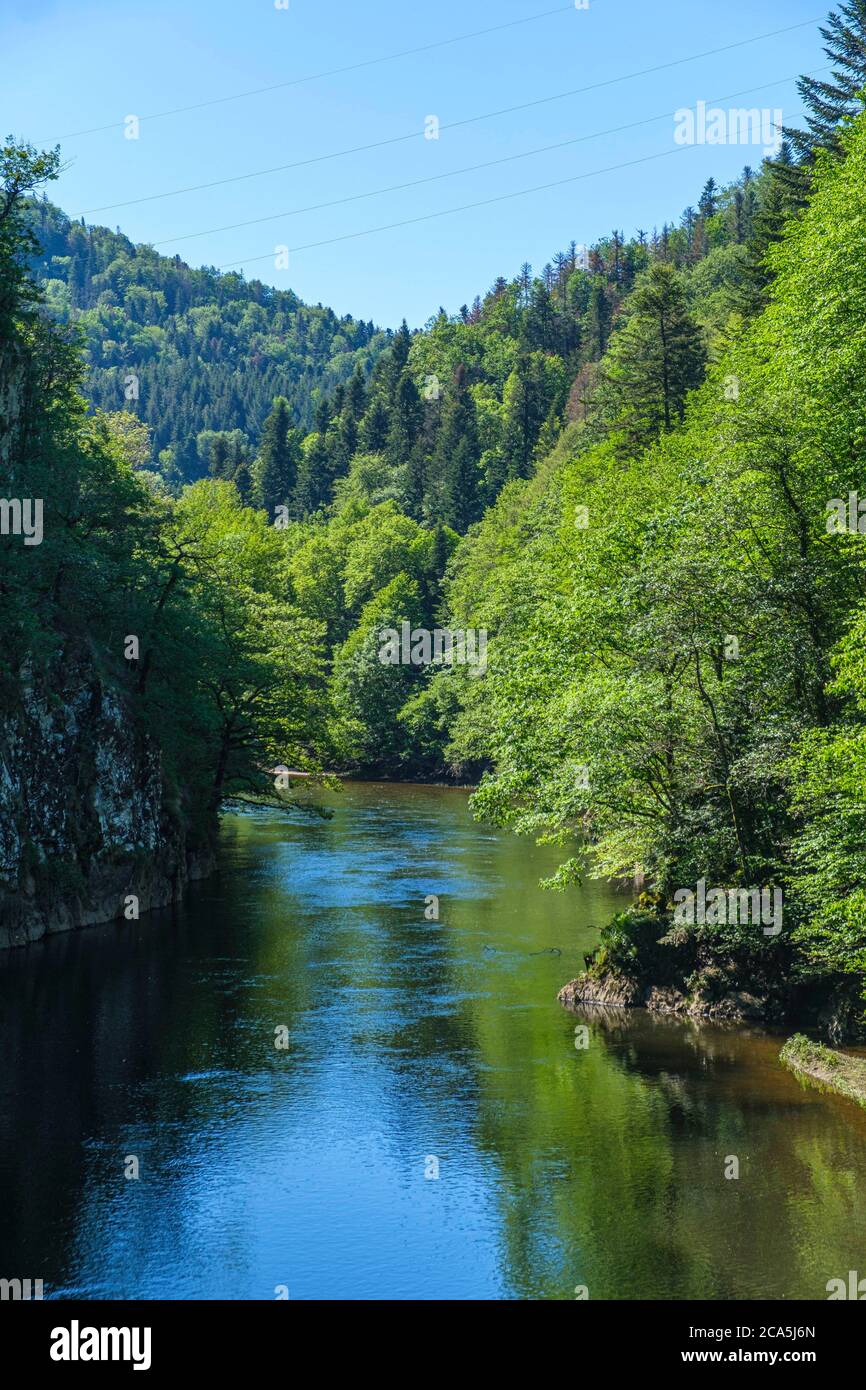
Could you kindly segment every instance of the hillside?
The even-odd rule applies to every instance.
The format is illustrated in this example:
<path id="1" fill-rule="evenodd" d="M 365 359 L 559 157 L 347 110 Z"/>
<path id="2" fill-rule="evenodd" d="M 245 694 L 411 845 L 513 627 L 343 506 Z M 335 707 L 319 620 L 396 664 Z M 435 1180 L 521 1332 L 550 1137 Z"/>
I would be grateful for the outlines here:
<path id="1" fill-rule="evenodd" d="M 527 264 L 451 316 L 441 309 L 420 333 L 378 331 L 374 325 L 305 305 L 292 293 L 160 255 L 114 231 L 71 221 L 43 197 L 30 203 L 28 221 L 39 245 L 29 264 L 49 314 L 82 334 L 87 368 L 85 391 L 94 409 L 132 414 L 148 428 L 147 463 L 174 489 L 206 473 L 239 480 L 242 494 L 269 508 L 286 503 L 292 516 L 304 518 L 333 502 L 335 484 L 354 464 L 414 518 L 429 525 L 441 520 L 461 532 L 479 518 L 507 480 L 529 476 L 566 421 L 586 416 L 599 363 L 639 273 L 660 260 L 682 272 L 684 292 L 711 351 L 736 294 L 753 300 L 758 291 L 740 284 L 751 245 L 765 215 L 767 177 L 748 168 L 735 186 L 720 191 L 711 179 L 678 221 L 650 234 L 614 232 L 591 249 L 573 245 L 555 255 L 537 276 Z M 264 493 L 247 484 L 274 399 L 286 401 L 285 426 L 293 431 L 284 463 Z"/>
<path id="2" fill-rule="evenodd" d="M 168 449 L 161 463 L 165 471 L 188 481 L 206 471 L 195 445 L 202 430 L 238 430 L 255 443 L 275 395 L 287 397 L 297 424 L 310 428 L 318 399 L 349 378 L 357 365 L 368 368 L 388 341 L 388 335 L 367 323 L 301 302 L 295 294 L 206 268 L 192 269 L 177 258 L 164 257 L 147 246 L 136 246 L 119 231 L 74 222 L 42 197 L 31 205 L 29 222 L 39 245 L 29 264 L 51 314 L 61 323 L 76 324 L 83 332 L 87 365 L 86 394 L 93 405 L 105 411 L 133 410 L 151 429 L 154 459 Z M 136 377 L 137 400 L 128 396 L 130 373 Z"/>

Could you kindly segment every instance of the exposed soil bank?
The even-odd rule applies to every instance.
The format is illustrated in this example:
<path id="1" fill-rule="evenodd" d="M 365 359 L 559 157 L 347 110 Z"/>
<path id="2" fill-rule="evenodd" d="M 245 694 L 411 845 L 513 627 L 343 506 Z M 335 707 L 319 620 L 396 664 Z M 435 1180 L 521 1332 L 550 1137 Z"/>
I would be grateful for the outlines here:
<path id="1" fill-rule="evenodd" d="M 785 1045 L 780 1054 L 780 1061 L 799 1077 L 820 1089 L 832 1090 L 854 1101 L 866 1109 L 866 1058 L 847 1055 L 810 1040 L 801 1034 L 795 1034 Z"/>

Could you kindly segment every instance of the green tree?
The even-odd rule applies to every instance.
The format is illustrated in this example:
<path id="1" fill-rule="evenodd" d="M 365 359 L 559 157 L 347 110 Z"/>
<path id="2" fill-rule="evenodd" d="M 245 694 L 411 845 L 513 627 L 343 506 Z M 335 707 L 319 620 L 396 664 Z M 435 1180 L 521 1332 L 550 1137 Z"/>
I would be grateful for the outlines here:
<path id="1" fill-rule="evenodd" d="M 257 504 L 264 508 L 269 518 L 274 519 L 276 507 L 290 504 L 293 498 L 301 452 L 301 442 L 297 431 L 292 427 L 289 403 L 284 397 L 277 397 L 264 424 L 261 443 L 253 471 Z"/>
<path id="2" fill-rule="evenodd" d="M 838 154 L 843 153 L 842 128 L 863 110 L 863 92 L 866 87 L 866 0 L 846 0 L 829 16 L 826 26 L 821 26 L 820 33 L 825 41 L 824 50 L 832 69 L 830 80 L 808 76 L 798 78 L 797 87 L 806 111 L 806 130 L 786 128 L 784 132 L 799 163 L 811 165 L 818 150 L 825 149 Z"/>
<path id="3" fill-rule="evenodd" d="M 423 409 L 420 395 L 409 372 L 404 370 L 399 379 L 392 408 L 389 430 L 385 448 L 386 457 L 393 468 L 408 464 L 418 438 L 423 417 Z"/>
<path id="4" fill-rule="evenodd" d="M 673 267 L 659 261 L 639 277 L 629 303 L 627 321 L 615 334 L 604 365 L 607 413 L 612 427 L 624 433 L 632 445 L 642 447 L 650 443 L 660 431 L 670 431 L 683 417 L 687 395 L 702 380 L 705 358 L 700 332 L 688 310 L 682 279 Z"/>
<path id="5" fill-rule="evenodd" d="M 441 520 L 452 529 L 462 533 L 479 518 L 481 510 L 479 460 L 480 454 L 475 404 L 467 383 L 465 368 L 461 364 L 456 371 L 450 391 L 446 395 L 434 461 L 434 472 L 441 478 L 444 508 Z"/>

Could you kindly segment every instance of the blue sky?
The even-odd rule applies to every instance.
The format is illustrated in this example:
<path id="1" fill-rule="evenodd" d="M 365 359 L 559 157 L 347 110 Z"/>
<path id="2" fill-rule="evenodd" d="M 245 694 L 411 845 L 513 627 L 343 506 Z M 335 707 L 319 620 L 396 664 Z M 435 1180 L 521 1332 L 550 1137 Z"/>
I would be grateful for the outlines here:
<path id="1" fill-rule="evenodd" d="M 334 0 L 289 0 L 285 10 L 268 0 L 156 0 L 137 5 L 108 0 L 41 0 L 12 14 L 0 3 L 0 49 L 3 53 L 0 130 L 42 145 L 58 140 L 69 167 L 48 194 L 72 216 L 115 227 L 193 265 L 234 266 L 302 297 L 386 326 L 423 324 L 442 304 L 451 313 L 528 260 L 537 269 L 572 240 L 588 244 L 617 226 L 628 234 L 677 218 L 711 174 L 721 184 L 762 157 L 754 146 L 675 146 L 673 113 L 678 108 L 749 92 L 721 105 L 779 107 L 793 124 L 800 110 L 793 78 L 826 65 L 817 26 L 828 13 L 818 0 L 594 0 L 580 12 L 565 0 L 439 0 L 436 4 Z M 560 186 L 425 221 L 429 214 L 568 179 Z M 782 29 L 790 31 L 654 73 L 643 70 Z M 523 158 L 512 156 L 659 116 L 663 119 Z M 288 216 L 300 209 L 414 182 L 411 187 Z M 539 105 L 448 129 L 447 125 L 531 101 Z M 332 159 L 319 156 L 411 135 L 408 139 Z M 334 74 L 330 71 L 418 48 L 428 50 Z M 511 161 L 421 184 L 417 181 L 497 160 Z M 318 161 L 259 177 L 236 177 L 304 160 Z M 141 117 L 138 140 L 124 138 L 124 119 Z M 274 265 L 276 246 L 289 246 L 288 270 Z M 441 123 L 438 141 L 422 135 L 431 115 Z M 603 82 L 595 90 L 553 101 L 541 99 Z M 169 197 L 153 196 L 228 179 L 217 186 Z M 491 28 L 492 32 L 434 48 L 445 40 Z M 363 236 L 355 234 L 400 221 L 409 224 Z M 575 176 L 646 160 L 585 179 Z M 217 229 L 265 217 L 259 225 Z M 278 89 L 219 101 L 268 86 Z M 153 114 L 206 104 L 154 119 Z"/>

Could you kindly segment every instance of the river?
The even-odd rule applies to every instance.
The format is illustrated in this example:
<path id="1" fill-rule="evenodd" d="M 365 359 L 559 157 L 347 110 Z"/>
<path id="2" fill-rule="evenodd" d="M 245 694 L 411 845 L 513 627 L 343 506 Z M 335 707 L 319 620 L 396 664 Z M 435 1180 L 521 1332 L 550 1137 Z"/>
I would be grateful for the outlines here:
<path id="1" fill-rule="evenodd" d="M 826 1298 L 827 1280 L 866 1269 L 866 1115 L 850 1102 L 804 1088 L 777 1064 L 780 1039 L 757 1030 L 727 1029 L 633 1015 L 585 1014 L 588 1037 L 555 1000 L 558 988 L 578 972 L 604 918 L 624 901 L 602 884 L 555 895 L 537 887 L 559 854 L 473 822 L 462 790 L 354 783 L 339 793 L 313 793 L 335 810 L 330 821 L 262 809 L 225 816 L 217 875 L 193 886 L 180 909 L 61 936 L 0 956 L 3 1063 L 0 1079 L 0 1277 L 42 1278 L 49 1297 L 295 1299 L 572 1298 Z"/>

